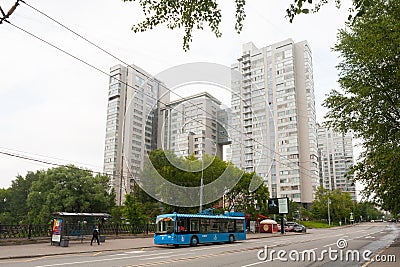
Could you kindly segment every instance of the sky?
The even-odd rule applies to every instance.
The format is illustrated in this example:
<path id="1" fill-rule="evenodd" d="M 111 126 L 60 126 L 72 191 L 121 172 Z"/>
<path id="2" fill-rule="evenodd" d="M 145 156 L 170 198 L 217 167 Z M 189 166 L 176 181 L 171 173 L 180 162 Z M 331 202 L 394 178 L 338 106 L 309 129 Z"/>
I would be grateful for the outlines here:
<path id="1" fill-rule="evenodd" d="M 135 64 L 153 75 L 180 64 L 196 62 L 209 62 L 230 66 L 242 53 L 242 44 L 251 41 L 260 48 L 291 37 L 296 42 L 307 40 L 312 50 L 313 58 L 317 121 L 322 122 L 326 110 L 320 107 L 330 89 L 338 88 L 336 66 L 339 61 L 338 54 L 331 51 L 336 39 L 337 30 L 343 27 L 348 14 L 347 7 L 337 9 L 332 3 L 324 7 L 319 13 L 297 16 L 292 24 L 285 17 L 286 9 L 292 1 L 272 0 L 260 0 L 246 1 L 246 15 L 243 31 L 238 35 L 234 29 L 234 1 L 219 0 L 222 10 L 222 22 L 220 26 L 222 37 L 218 38 L 206 27 L 204 31 L 194 30 L 190 51 L 184 52 L 182 48 L 184 30 L 180 29 L 172 31 L 162 25 L 148 32 L 134 33 L 130 28 L 144 17 L 138 4 L 119 0 L 53 0 L 25 1 L 32 6 L 80 34 L 116 57 L 112 57 L 94 47 L 24 4 L 19 5 L 9 21 L 89 63 L 105 73 L 109 73 L 110 67 L 121 63 L 116 58 L 130 64 Z M 102 173 L 109 77 L 12 26 L 4 22 L 0 28 L 0 151 L 59 164 L 73 164 Z M 8 188 L 17 175 L 25 176 L 27 172 L 50 168 L 55 166 L 0 154 L 0 188 Z M 0 0 L 0 5 L 6 13 L 15 1 Z"/>

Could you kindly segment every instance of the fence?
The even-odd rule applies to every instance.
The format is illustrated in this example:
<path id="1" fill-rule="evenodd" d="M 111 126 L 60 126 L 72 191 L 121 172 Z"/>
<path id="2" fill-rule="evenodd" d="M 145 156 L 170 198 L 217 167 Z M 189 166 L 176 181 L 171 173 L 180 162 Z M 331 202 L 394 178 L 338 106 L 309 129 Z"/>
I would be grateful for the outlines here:
<path id="1" fill-rule="evenodd" d="M 31 224 L 19 225 L 6 225 L 0 224 L 0 240 L 15 239 L 23 239 L 40 238 L 51 237 L 52 229 L 52 225 L 35 225 Z M 154 233 L 155 229 L 155 224 L 151 224 L 147 223 L 143 224 L 114 224 L 109 223 L 100 225 L 100 234 L 108 236 L 125 236 L 141 234 L 150 234 Z M 91 235 L 93 226 L 89 225 L 66 224 L 64 225 L 65 235 Z"/>

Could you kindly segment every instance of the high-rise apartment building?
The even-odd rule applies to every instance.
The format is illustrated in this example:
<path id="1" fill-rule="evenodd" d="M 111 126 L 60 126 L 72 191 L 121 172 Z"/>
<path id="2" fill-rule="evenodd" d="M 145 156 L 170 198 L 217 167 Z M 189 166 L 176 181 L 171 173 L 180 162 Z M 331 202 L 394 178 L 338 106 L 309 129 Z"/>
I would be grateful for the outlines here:
<path id="1" fill-rule="evenodd" d="M 353 164 L 353 154 L 352 137 L 350 133 L 345 134 L 336 132 L 331 129 L 322 127 L 323 126 L 318 125 L 318 145 L 319 157 L 320 179 L 320 184 L 328 190 L 340 189 L 344 192 L 349 192 L 353 200 L 356 200 L 356 194 L 354 176 L 347 173 Z"/>
<path id="2" fill-rule="evenodd" d="M 226 111 L 221 108 L 221 103 L 218 99 L 205 92 L 173 101 L 167 104 L 161 110 L 160 116 L 163 120 L 163 131 L 161 135 L 164 150 L 170 150 L 179 156 L 189 156 L 193 154 L 196 158 L 201 158 L 204 153 L 210 155 L 215 155 L 222 159 L 223 155 L 223 145 L 229 143 L 227 139 L 228 135 L 223 124 L 227 117 Z"/>
<path id="3" fill-rule="evenodd" d="M 318 168 L 317 134 L 316 123 L 312 57 L 311 50 L 306 41 L 295 43 L 290 39 L 261 48 L 257 48 L 253 43 L 243 44 L 243 54 L 232 67 L 232 71 L 239 73 L 232 82 L 232 125 L 230 134 L 232 141 L 232 163 L 248 171 L 254 171 L 263 178 L 268 185 L 271 197 L 287 197 L 292 200 L 307 205 L 313 201 L 315 190 L 319 183 Z"/>
<path id="4" fill-rule="evenodd" d="M 125 194 L 131 193 L 131 187 L 135 179 L 139 179 L 138 174 L 143 165 L 143 161 L 144 153 L 147 153 L 156 148 L 160 137 L 158 112 L 160 108 L 160 104 L 169 102 L 169 95 L 164 84 L 147 73 L 138 67 L 133 65 L 129 66 L 117 65 L 110 69 L 110 78 L 108 100 L 107 119 L 105 145 L 104 160 L 104 173 L 110 175 L 113 188 L 115 189 L 117 204 L 121 205 L 123 203 Z"/>

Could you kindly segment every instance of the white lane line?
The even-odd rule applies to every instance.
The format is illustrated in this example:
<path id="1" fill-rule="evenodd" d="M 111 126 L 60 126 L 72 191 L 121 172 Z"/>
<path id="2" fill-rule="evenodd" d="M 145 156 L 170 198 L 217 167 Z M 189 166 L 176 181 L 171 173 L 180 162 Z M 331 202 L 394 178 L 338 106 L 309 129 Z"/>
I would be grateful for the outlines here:
<path id="1" fill-rule="evenodd" d="M 112 261 L 116 260 L 133 259 L 131 258 L 143 257 L 143 255 L 133 255 L 135 256 L 119 257 L 113 258 L 99 259 L 95 260 L 91 260 L 76 262 L 60 263 L 44 265 L 38 265 L 35 267 L 44 267 L 63 266 L 74 265 L 81 264 L 99 262 Z M 163 252 L 165 253 L 160 252 L 160 253 L 148 255 L 146 256 L 156 256 L 162 254 L 170 254 L 174 252 Z"/>
<path id="2" fill-rule="evenodd" d="M 336 244 L 336 242 L 326 245 L 322 246 L 325 247 L 331 246 Z"/>
<path id="3" fill-rule="evenodd" d="M 148 258 L 142 258 L 138 260 L 151 260 L 156 259 L 169 258 L 173 257 L 175 258 L 183 256 L 192 255 L 196 253 L 185 253 L 183 254 L 173 255 L 169 255 L 159 256 Z"/>
<path id="4" fill-rule="evenodd" d="M 145 251 L 128 251 L 130 252 L 126 252 L 126 254 L 134 254 L 145 253 Z"/>
<path id="5" fill-rule="evenodd" d="M 247 267 L 256 265 L 261 264 L 267 261 L 258 261 L 260 262 L 256 262 L 251 264 L 245 265 L 240 266 L 242 267 Z"/>
<path id="6" fill-rule="evenodd" d="M 195 247 L 190 247 L 192 251 L 199 251 L 214 250 L 216 249 L 215 245 L 212 245 L 208 246 L 200 246 L 193 248 Z M 234 247 L 241 246 L 242 244 L 242 242 L 238 243 L 230 244 L 224 244 L 223 248 L 230 247 Z M 183 246 L 182 249 L 184 248 Z"/>

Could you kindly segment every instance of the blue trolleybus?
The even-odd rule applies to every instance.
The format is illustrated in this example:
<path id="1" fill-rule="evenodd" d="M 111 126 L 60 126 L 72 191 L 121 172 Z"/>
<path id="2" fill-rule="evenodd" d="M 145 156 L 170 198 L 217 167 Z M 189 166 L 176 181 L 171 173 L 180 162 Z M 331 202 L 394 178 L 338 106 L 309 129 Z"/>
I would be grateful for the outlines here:
<path id="1" fill-rule="evenodd" d="M 200 243 L 225 242 L 231 243 L 237 240 L 246 240 L 246 232 L 245 217 L 243 213 L 231 212 L 223 215 L 188 214 L 180 214 L 176 213 L 159 215 L 156 220 L 156 231 L 154 235 L 154 244 L 159 245 L 175 245 L 173 246 L 186 245 L 195 246 Z"/>

